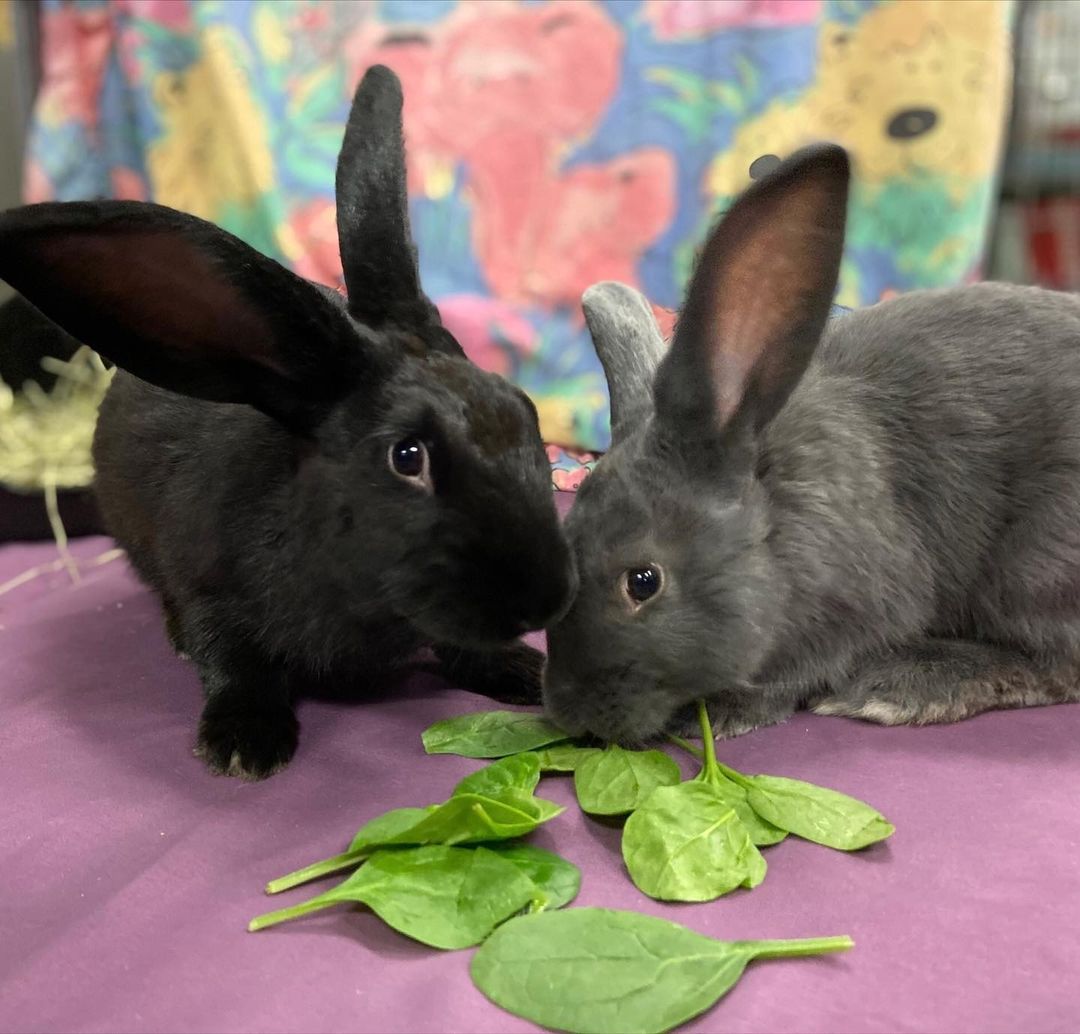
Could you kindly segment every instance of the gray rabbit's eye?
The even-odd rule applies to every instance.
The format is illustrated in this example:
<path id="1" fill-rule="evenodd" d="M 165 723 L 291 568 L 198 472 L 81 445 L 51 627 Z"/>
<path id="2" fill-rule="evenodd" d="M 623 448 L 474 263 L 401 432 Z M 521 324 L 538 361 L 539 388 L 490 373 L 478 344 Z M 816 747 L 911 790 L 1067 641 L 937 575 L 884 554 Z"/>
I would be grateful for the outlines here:
<path id="1" fill-rule="evenodd" d="M 422 441 L 416 438 L 407 438 L 393 444 L 389 449 L 388 460 L 392 471 L 401 478 L 414 482 L 430 491 L 431 484 L 429 455 Z"/>
<path id="2" fill-rule="evenodd" d="M 663 579 L 661 569 L 653 564 L 645 567 L 627 570 L 625 578 L 625 590 L 632 603 L 640 605 L 657 595 L 662 586 Z"/>

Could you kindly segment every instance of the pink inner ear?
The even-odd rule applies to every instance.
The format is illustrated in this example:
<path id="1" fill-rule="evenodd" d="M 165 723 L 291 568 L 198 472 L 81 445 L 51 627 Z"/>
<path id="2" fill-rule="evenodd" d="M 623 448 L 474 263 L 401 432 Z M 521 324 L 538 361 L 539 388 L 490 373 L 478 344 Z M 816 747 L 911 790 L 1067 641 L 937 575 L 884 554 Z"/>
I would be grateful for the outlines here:
<path id="1" fill-rule="evenodd" d="M 712 269 L 711 372 L 718 422 L 722 427 L 732 418 L 742 402 L 751 378 L 764 381 L 764 388 L 784 373 L 786 350 L 774 346 L 798 329 L 815 297 L 826 291 L 831 298 L 831 263 L 823 258 L 825 249 L 836 246 L 836 231 L 831 231 L 822 216 L 832 203 L 824 184 L 813 180 L 793 185 L 787 192 L 773 196 L 752 210 L 733 210 L 717 235 L 717 253 L 708 259 Z"/>
<path id="2" fill-rule="evenodd" d="M 112 324 L 190 361 L 244 360 L 284 373 L 274 349 L 273 329 L 263 314 L 254 308 L 252 300 L 230 282 L 213 257 L 174 231 L 113 231 L 106 233 L 67 232 L 46 237 L 37 251 L 60 290 L 105 326 Z"/>

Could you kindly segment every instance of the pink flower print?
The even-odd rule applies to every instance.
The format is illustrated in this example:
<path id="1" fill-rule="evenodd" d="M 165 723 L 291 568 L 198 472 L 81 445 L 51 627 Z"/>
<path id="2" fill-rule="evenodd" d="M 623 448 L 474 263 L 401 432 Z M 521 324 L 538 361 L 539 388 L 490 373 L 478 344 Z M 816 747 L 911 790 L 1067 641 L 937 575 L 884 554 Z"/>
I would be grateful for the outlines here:
<path id="1" fill-rule="evenodd" d="M 652 24 L 654 36 L 660 40 L 700 37 L 728 29 L 755 27 L 779 27 L 812 24 L 819 18 L 822 8 L 821 0 L 646 0 L 643 11 L 644 19 Z"/>
<path id="2" fill-rule="evenodd" d="M 477 295 L 462 294 L 439 298 L 438 306 L 444 325 L 460 343 L 469 359 L 485 370 L 506 374 L 510 371 L 510 354 L 527 355 L 534 353 L 538 342 L 536 329 L 511 306 L 499 300 Z"/>
<path id="3" fill-rule="evenodd" d="M 662 307 L 650 302 L 651 307 L 662 337 L 666 341 L 670 341 L 672 335 L 674 330 L 677 314 L 674 310 Z"/>
<path id="4" fill-rule="evenodd" d="M 128 16 L 152 22 L 170 31 L 179 33 L 188 32 L 193 28 L 191 14 L 191 3 L 187 0 L 113 0 L 112 5 L 117 11 Z"/>
<path id="5" fill-rule="evenodd" d="M 23 178 L 22 195 L 24 203 L 31 204 L 55 200 L 55 190 L 44 168 L 34 158 L 28 157 L 23 167 Z"/>
<path id="6" fill-rule="evenodd" d="M 115 166 L 110 171 L 110 179 L 113 197 L 122 200 L 132 200 L 143 201 L 147 200 L 147 187 L 142 176 L 134 170 L 123 166 Z"/>
<path id="7" fill-rule="evenodd" d="M 294 212 L 287 223 L 298 247 L 298 254 L 290 256 L 293 268 L 300 275 L 308 279 L 335 287 L 343 283 L 343 279 L 336 224 L 336 209 L 333 202 L 324 198 L 317 198 L 308 202 Z"/>
<path id="8" fill-rule="evenodd" d="M 590 473 L 589 469 L 585 467 L 579 467 L 572 470 L 568 470 L 556 468 L 552 470 L 552 477 L 553 483 L 558 490 L 573 492 L 577 490 Z"/>
<path id="9" fill-rule="evenodd" d="M 104 8 L 86 9 L 67 4 L 41 12 L 42 42 L 40 48 L 43 64 L 37 107 L 38 116 L 51 125 L 66 121 L 75 121 L 90 129 L 96 128 L 99 114 L 99 98 L 110 47 L 114 37 L 114 28 L 110 11 Z"/>
<path id="10" fill-rule="evenodd" d="M 557 179 L 546 178 L 521 150 L 511 149 L 501 152 L 504 166 L 493 175 L 494 157 L 474 168 L 473 184 L 476 200 L 474 245 L 493 291 L 504 299 L 525 304 L 564 306 L 580 316 L 580 297 L 585 288 L 598 281 L 611 278 L 637 286 L 636 267 L 642 252 L 668 227 L 674 215 L 674 158 L 659 147 L 635 151 L 608 163 L 576 167 Z M 526 174 L 533 175 L 532 183 L 523 183 Z M 523 166 L 520 171 L 511 166 L 519 160 Z"/>
<path id="11" fill-rule="evenodd" d="M 448 23 L 438 54 L 437 84 L 438 126 L 445 147 L 478 161 L 477 149 L 490 151 L 495 139 L 508 131 L 529 130 L 548 141 L 552 152 L 564 143 L 591 130 L 616 92 L 623 36 L 600 6 L 575 0 L 558 0 L 544 5 L 496 7 L 492 4 L 462 4 Z"/>

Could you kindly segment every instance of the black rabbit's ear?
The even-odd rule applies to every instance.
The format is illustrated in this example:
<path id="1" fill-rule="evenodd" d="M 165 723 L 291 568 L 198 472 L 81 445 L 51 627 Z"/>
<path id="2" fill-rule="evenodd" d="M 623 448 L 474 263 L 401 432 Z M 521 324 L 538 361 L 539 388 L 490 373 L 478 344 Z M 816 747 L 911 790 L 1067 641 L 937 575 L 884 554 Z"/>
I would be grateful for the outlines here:
<path id="1" fill-rule="evenodd" d="M 675 435 L 691 440 L 723 432 L 735 423 L 759 430 L 779 411 L 803 374 L 826 323 L 838 278 L 843 245 L 849 171 L 847 152 L 834 145 L 819 145 L 800 151 L 747 189 L 721 220 L 705 244 L 676 327 L 671 350 L 658 371 L 655 389 L 657 415 Z"/>
<path id="2" fill-rule="evenodd" d="M 416 250 L 410 233 L 402 120 L 403 95 L 399 78 L 388 67 L 377 65 L 369 68 L 357 89 L 348 118 L 336 174 L 337 223 L 341 256 L 350 313 L 364 324 L 376 328 L 388 323 L 407 326 L 441 325 L 437 310 L 421 291 Z M 463 355 L 459 345 L 448 334 L 434 334 L 427 343 L 438 350 Z"/>
<path id="3" fill-rule="evenodd" d="M 324 408 L 375 363 L 374 351 L 359 347 L 357 332 L 342 309 L 314 286 L 211 223 L 161 206 L 132 202 L 45 203 L 0 213 L 0 275 L 54 323 L 125 370 L 166 389 L 208 400 L 251 404 L 293 427 L 312 423 Z"/>
<path id="4" fill-rule="evenodd" d="M 655 374 L 664 352 L 665 345 L 650 306 L 642 294 L 627 285 L 612 281 L 605 281 L 589 287 L 582 296 L 582 306 L 595 349 L 602 364 L 609 389 L 612 443 L 616 443 L 628 432 L 642 423 L 652 413 L 652 387 Z"/>

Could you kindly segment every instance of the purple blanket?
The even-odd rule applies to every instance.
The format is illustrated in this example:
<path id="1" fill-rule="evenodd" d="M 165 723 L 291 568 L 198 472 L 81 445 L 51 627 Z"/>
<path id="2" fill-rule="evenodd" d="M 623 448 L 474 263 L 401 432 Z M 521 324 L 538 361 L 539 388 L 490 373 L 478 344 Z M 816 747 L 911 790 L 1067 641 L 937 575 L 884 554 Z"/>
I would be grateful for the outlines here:
<path id="1" fill-rule="evenodd" d="M 201 696 L 194 671 L 169 653 L 155 602 L 119 559 L 88 571 L 75 587 L 63 572 L 45 574 L 0 598 L 0 1031 L 514 1031 L 534 1029 L 490 1005 L 469 983 L 469 952 L 439 953 L 397 935 L 369 913 L 341 908 L 251 936 L 246 920 L 272 906 L 260 890 L 266 880 L 341 849 L 364 820 L 388 808 L 439 801 L 478 762 L 422 755 L 420 731 L 436 719 L 497 706 L 421 672 L 361 705 L 303 704 L 301 749 L 287 772 L 251 786 L 210 776 L 190 752 Z M 701 906 L 662 906 L 637 893 L 622 869 L 616 831 L 581 816 L 566 777 L 545 778 L 540 793 L 572 806 L 534 839 L 574 860 L 584 872 L 579 904 L 636 909 L 678 920 L 703 933 L 730 939 L 852 934 L 858 946 L 844 957 L 756 963 L 726 999 L 688 1029 L 700 1031 L 1076 1031 L 1080 1024 L 1080 705 L 987 715 L 957 726 L 897 730 L 808 715 L 720 746 L 722 757 L 738 768 L 810 779 L 866 798 L 897 824 L 892 841 L 853 857 L 793 839 L 765 852 L 771 872 L 762 887 Z M 52 546 L 0 548 L 0 582 L 56 556 Z M 99 555 L 111 544 L 100 539 L 77 543 L 79 556 Z M 303 887 L 275 904 L 293 903 L 312 891 Z"/>

